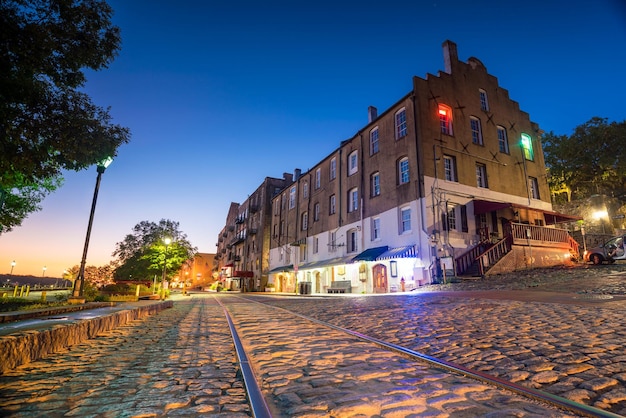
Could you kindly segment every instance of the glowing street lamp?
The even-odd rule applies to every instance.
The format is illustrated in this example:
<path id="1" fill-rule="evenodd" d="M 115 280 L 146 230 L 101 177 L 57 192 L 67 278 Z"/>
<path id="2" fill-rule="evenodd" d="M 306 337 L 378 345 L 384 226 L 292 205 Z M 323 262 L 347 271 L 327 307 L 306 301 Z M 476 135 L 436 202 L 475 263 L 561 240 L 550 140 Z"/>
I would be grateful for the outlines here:
<path id="1" fill-rule="evenodd" d="M 112 157 L 108 157 L 97 164 L 97 178 L 92 203 L 84 248 L 79 271 L 74 283 L 72 298 L 82 298 L 84 291 L 84 276 L 87 253 L 93 221 L 101 177 L 107 167 L 112 163 Z"/>
<path id="2" fill-rule="evenodd" d="M 43 269 L 42 277 L 45 277 L 45 273 L 47 269 L 46 265 L 45 267 L 44 265 L 43 267 L 42 271 Z"/>
<path id="3" fill-rule="evenodd" d="M 10 273 L 9 275 L 11 276 L 13 272 L 13 270 L 16 264 L 16 262 L 14 259 L 11 263 L 11 268 Z"/>

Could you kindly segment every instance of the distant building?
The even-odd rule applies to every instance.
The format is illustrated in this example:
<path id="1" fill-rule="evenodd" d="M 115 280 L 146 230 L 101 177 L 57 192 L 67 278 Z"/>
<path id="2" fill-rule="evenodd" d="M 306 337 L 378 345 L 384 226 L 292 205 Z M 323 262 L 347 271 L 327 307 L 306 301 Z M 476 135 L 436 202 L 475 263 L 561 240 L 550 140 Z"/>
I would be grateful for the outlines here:
<path id="1" fill-rule="evenodd" d="M 227 289 L 251 291 L 263 291 L 268 280 L 271 210 L 271 199 L 276 195 L 287 185 L 293 183 L 293 175 L 289 173 L 284 173 L 282 178 L 266 177 L 261 185 L 241 204 L 232 202 L 228 212 L 225 225 L 218 236 L 217 249 L 214 269 L 217 277 Z"/>
<path id="2" fill-rule="evenodd" d="M 456 44 L 447 40 L 443 45 L 444 71 L 423 78 L 413 77 L 413 89 L 380 115 L 374 107 L 368 109 L 368 123 L 307 172 L 299 173 L 272 199 L 269 248 L 269 281 L 277 291 L 299 292 L 298 283 L 307 282 L 312 293 L 325 293 L 339 282 L 350 282 L 351 292 L 378 293 L 412 289 L 424 284 L 441 281 L 452 275 L 481 275 L 523 268 L 567 263 L 578 254 L 577 244 L 559 224 L 578 219 L 552 211 L 539 128 L 498 83 L 477 58 L 469 58 L 466 63 L 458 60 Z M 249 247 L 233 247 L 235 260 L 251 261 Z M 246 216 L 249 212 L 239 207 L 235 224 Z M 242 237 L 237 237 L 230 245 L 240 245 Z"/>

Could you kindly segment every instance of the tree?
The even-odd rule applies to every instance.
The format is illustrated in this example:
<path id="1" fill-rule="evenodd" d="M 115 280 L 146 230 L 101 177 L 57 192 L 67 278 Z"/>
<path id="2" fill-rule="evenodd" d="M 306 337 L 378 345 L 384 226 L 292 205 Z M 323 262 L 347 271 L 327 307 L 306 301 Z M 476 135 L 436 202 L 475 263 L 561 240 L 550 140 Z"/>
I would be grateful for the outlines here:
<path id="1" fill-rule="evenodd" d="M 108 157 L 114 157 L 120 145 L 129 141 L 130 135 L 128 129 L 111 123 L 109 111 L 93 104 L 89 96 L 79 90 L 86 83 L 85 68 L 96 71 L 107 67 L 117 54 L 121 43 L 119 28 L 111 24 L 112 10 L 104 0 L 1 0 L 0 6 L 0 233 L 9 231 L 20 224 L 28 214 L 40 209 L 40 201 L 62 184 L 62 170 L 82 170 Z"/>
<path id="2" fill-rule="evenodd" d="M 161 279 L 165 260 L 167 259 L 166 269 L 170 274 L 179 270 L 183 263 L 195 256 L 197 249 L 190 244 L 186 235 L 179 230 L 179 222 L 163 219 L 158 223 L 143 221 L 133 227 L 133 233 L 127 235 L 123 241 L 117 243 L 113 256 L 117 258 L 116 263 L 117 267 L 114 272 L 114 279 L 119 280 L 128 280 L 131 276 L 137 280 L 147 279 L 151 280 L 155 275 Z M 165 247 L 164 238 L 170 238 L 170 244 Z"/>
<path id="3" fill-rule="evenodd" d="M 624 144 L 626 137 L 626 121 L 609 123 L 606 118 L 595 117 L 576 128 L 571 136 L 562 135 L 558 136 L 551 132 L 545 135 L 542 140 L 546 164 L 550 173 L 549 183 L 552 190 L 565 189 L 570 189 L 575 198 L 584 198 L 594 194 L 599 194 L 623 198 L 626 194 L 626 148 Z"/>

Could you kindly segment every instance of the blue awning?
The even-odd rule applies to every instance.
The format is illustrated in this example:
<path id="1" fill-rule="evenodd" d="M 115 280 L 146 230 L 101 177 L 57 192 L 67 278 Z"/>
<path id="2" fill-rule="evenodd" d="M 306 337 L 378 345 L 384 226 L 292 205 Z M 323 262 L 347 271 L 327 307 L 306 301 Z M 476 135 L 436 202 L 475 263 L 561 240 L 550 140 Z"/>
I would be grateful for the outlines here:
<path id="1" fill-rule="evenodd" d="M 398 258 L 406 258 L 417 257 L 417 251 L 415 245 L 408 246 L 392 248 L 382 254 L 375 259 L 378 260 L 382 260 Z"/>
<path id="2" fill-rule="evenodd" d="M 268 273 L 272 273 L 283 272 L 293 271 L 293 265 L 291 264 L 292 265 L 280 266 L 282 267 L 277 267 L 269 271 Z"/>
<path id="3" fill-rule="evenodd" d="M 352 262 L 363 261 L 373 261 L 377 259 L 380 255 L 386 252 L 390 248 L 387 246 L 383 246 L 381 247 L 377 247 L 368 249 L 364 251 L 355 257 L 351 260 Z"/>

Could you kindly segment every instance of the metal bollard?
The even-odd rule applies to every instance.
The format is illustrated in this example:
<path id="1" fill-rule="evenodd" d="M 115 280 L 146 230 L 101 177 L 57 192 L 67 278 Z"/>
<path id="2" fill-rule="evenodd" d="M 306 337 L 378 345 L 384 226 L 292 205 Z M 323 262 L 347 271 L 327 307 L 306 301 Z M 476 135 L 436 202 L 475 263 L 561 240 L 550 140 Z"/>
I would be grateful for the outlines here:
<path id="1" fill-rule="evenodd" d="M 13 297 L 16 297 L 17 296 L 18 286 L 19 285 L 15 285 L 14 291 L 13 293 Z"/>
<path id="2" fill-rule="evenodd" d="M 23 285 L 22 284 L 20 291 L 19 297 L 22 298 L 24 294 L 25 288 L 27 286 Z"/>
<path id="3" fill-rule="evenodd" d="M 30 292 L 30 285 L 27 285 L 26 289 L 26 293 L 25 297 L 28 297 Z"/>
<path id="4" fill-rule="evenodd" d="M 46 293 L 46 291 L 42 291 L 41 296 L 41 300 L 42 302 L 46 302 L 47 291 Z"/>

